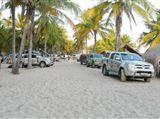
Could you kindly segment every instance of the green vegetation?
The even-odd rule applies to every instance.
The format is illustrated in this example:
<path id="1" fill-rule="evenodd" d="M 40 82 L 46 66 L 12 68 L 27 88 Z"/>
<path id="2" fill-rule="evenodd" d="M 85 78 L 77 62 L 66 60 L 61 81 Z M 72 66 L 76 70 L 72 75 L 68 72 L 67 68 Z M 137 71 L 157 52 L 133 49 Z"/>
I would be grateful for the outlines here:
<path id="1" fill-rule="evenodd" d="M 147 22 L 146 25 L 149 29 L 150 31 L 146 33 L 146 32 L 143 33 L 141 37 L 142 37 L 141 40 L 141 44 L 139 45 L 147 45 L 148 47 L 148 44 L 150 49 L 151 49 L 155 47 L 156 45 L 160 43 L 160 13 L 157 14 L 157 19 L 152 21 Z"/>
<path id="2" fill-rule="evenodd" d="M 111 29 L 110 31 L 109 29 L 107 36 L 106 34 L 106 38 L 98 40 L 97 43 L 96 52 L 98 53 L 102 53 L 108 51 L 114 51 L 115 49 L 116 35 L 115 31 Z M 135 47 L 135 45 L 136 44 L 132 43 L 132 40 L 128 35 L 124 34 L 126 35 L 122 35 L 121 39 L 122 43 L 122 46 L 129 45 Z M 93 46 L 93 45 L 89 47 L 89 51 L 92 52 Z"/>
<path id="3" fill-rule="evenodd" d="M 76 30 L 75 38 L 77 41 L 75 42 L 79 43 L 82 39 L 86 39 L 89 33 L 91 32 L 94 37 L 95 41 L 93 51 L 95 52 L 96 47 L 97 33 L 102 36 L 103 39 L 107 37 L 105 34 L 108 33 L 107 29 L 103 30 L 106 32 L 104 33 L 98 33 L 98 30 L 104 27 L 106 28 L 107 27 L 103 25 L 103 27 L 101 26 L 101 22 L 102 24 L 105 20 L 105 25 L 110 25 L 109 21 L 115 21 L 113 30 L 114 28 L 115 30 L 116 36 L 115 45 L 114 43 L 115 49 L 116 51 L 120 51 L 122 46 L 123 46 L 121 39 L 121 32 L 122 22 L 124 15 L 122 14 L 124 14 L 128 17 L 129 21 L 133 20 L 136 24 L 136 20 L 134 16 L 134 13 L 136 13 L 144 18 L 144 20 L 149 21 L 151 18 L 151 16 L 154 11 L 152 4 L 146 0 L 113 0 L 111 1 L 101 0 L 101 3 L 98 5 L 86 11 L 82 17 L 83 18 L 82 22 L 78 24 L 78 27 L 83 24 L 83 26 L 86 26 L 81 29 Z M 84 34 L 82 35 L 76 35 L 77 34 L 78 34 L 77 32 L 83 33 Z M 108 16 L 107 19 L 103 18 L 107 16 Z M 81 30 L 83 29 L 87 29 L 88 30 L 83 30 L 83 32 Z M 84 17 L 85 15 L 86 17 L 86 18 Z M 79 37 L 80 36 L 82 37 Z"/>
<path id="4" fill-rule="evenodd" d="M 80 11 L 80 9 L 78 5 L 74 3 L 69 0 L 58 0 L 60 1 L 54 0 L 30 0 L 26 1 L 16 0 L 10 0 L 12 1 L 4 2 L 4 3 L 7 8 L 10 9 L 11 13 L 11 17 L 10 18 L 5 20 L 1 20 L 0 26 L 1 30 L 0 32 L 1 36 L 1 42 L 0 48 L 4 52 L 9 53 L 9 49 L 13 48 L 10 52 L 12 52 L 12 73 L 17 74 L 19 74 L 19 67 L 21 56 L 22 53 L 25 48 L 29 49 L 29 53 L 28 68 L 32 68 L 31 59 L 32 49 L 43 48 L 46 52 L 50 50 L 51 51 L 63 49 L 64 50 L 65 43 L 67 38 L 66 35 L 64 28 L 60 27 L 62 26 L 62 22 L 67 22 L 72 26 L 73 26 L 73 22 L 71 20 L 63 11 L 66 10 L 70 11 L 75 14 L 76 14 L 77 16 Z M 18 17 L 16 20 L 16 16 L 15 11 L 17 7 L 21 7 L 21 13 Z M 15 59 L 16 51 L 19 53 L 17 60 Z M 66 21 L 64 21 L 60 19 L 64 19 Z M 5 21 L 5 24 L 1 23 Z"/>

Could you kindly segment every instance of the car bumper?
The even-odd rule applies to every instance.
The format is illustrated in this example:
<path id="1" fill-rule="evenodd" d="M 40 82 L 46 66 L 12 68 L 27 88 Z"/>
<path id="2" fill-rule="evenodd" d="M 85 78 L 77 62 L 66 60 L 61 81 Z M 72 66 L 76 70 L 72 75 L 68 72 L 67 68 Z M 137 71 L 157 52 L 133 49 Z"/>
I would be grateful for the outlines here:
<path id="1" fill-rule="evenodd" d="M 97 66 L 101 66 L 101 62 L 94 62 L 94 65 Z"/>
<path id="2" fill-rule="evenodd" d="M 51 63 L 46 63 L 46 66 L 53 66 L 53 62 L 49 62 Z"/>
<path id="3" fill-rule="evenodd" d="M 53 66 L 54 64 L 55 63 L 51 63 L 50 66 Z"/>
<path id="4" fill-rule="evenodd" d="M 127 70 L 126 72 L 125 70 L 125 73 L 127 77 L 140 78 L 149 78 L 154 77 L 154 71 L 152 70 L 139 70 L 131 71 Z"/>

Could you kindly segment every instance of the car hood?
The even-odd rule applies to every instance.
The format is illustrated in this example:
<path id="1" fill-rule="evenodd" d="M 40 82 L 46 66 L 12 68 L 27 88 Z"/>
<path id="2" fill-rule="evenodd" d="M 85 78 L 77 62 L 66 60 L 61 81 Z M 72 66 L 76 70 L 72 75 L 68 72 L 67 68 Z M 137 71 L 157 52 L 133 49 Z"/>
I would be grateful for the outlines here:
<path id="1" fill-rule="evenodd" d="M 139 65 L 151 65 L 153 64 L 143 61 L 124 61 L 128 64 Z"/>

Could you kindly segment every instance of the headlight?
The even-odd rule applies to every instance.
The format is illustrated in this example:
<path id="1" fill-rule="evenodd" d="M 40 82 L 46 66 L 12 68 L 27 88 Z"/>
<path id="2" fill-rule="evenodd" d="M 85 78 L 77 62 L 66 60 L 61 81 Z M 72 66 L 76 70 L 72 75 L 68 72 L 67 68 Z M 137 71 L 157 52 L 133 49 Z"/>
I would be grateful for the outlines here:
<path id="1" fill-rule="evenodd" d="M 50 63 L 52 61 L 50 59 L 46 59 L 47 63 Z"/>
<path id="2" fill-rule="evenodd" d="M 150 69 L 153 69 L 154 71 L 154 66 L 152 65 L 150 65 Z"/>
<path id="3" fill-rule="evenodd" d="M 128 64 L 128 69 L 130 70 L 134 70 L 135 69 L 135 65 L 131 64 Z"/>

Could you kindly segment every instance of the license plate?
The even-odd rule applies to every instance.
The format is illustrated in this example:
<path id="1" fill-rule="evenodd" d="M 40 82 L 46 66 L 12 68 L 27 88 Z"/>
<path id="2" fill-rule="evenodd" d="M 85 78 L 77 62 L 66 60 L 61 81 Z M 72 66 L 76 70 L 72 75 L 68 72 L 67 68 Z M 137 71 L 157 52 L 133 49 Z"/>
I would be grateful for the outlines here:
<path id="1" fill-rule="evenodd" d="M 146 73 L 141 73 L 140 75 L 148 76 L 150 74 Z"/>

